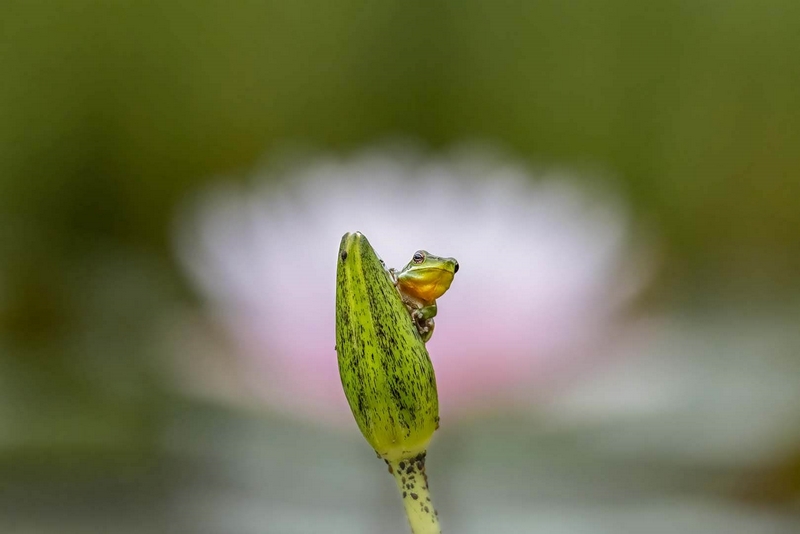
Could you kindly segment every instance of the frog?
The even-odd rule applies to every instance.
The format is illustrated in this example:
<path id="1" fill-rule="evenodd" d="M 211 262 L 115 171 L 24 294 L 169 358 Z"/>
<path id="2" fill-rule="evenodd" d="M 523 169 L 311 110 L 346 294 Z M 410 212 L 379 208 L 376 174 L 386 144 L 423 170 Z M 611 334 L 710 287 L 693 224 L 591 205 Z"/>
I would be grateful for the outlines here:
<path id="1" fill-rule="evenodd" d="M 438 312 L 436 300 L 444 294 L 450 287 L 455 275 L 459 269 L 459 263 L 455 258 L 435 256 L 424 250 L 419 250 L 414 253 L 410 262 L 402 270 L 389 269 L 392 280 L 399 292 L 403 302 L 408 310 L 422 340 L 427 343 L 431 338 L 434 330 L 434 318 Z"/>

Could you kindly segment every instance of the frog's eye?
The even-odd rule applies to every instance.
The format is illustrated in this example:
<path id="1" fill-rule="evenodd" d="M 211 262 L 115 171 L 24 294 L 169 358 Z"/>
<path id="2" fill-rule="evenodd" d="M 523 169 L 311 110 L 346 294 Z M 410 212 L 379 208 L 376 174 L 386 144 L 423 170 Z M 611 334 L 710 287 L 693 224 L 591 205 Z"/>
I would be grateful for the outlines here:
<path id="1" fill-rule="evenodd" d="M 415 252 L 412 259 L 413 259 L 414 263 L 418 264 L 423 262 L 425 258 L 424 254 L 420 251 L 416 251 L 418 252 Z"/>
<path id="2" fill-rule="evenodd" d="M 454 266 L 454 274 L 458 272 L 459 268 L 459 265 L 457 261 Z"/>

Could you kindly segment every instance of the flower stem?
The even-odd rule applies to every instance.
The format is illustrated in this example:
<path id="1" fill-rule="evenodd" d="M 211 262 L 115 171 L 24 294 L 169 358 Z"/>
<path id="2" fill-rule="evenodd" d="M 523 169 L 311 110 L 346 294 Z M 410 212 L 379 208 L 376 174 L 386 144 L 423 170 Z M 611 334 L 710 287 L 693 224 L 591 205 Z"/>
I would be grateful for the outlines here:
<path id="1" fill-rule="evenodd" d="M 434 508 L 431 500 L 425 468 L 425 451 L 413 458 L 404 460 L 385 460 L 389 467 L 389 472 L 393 474 L 400 492 L 411 529 L 412 534 L 441 534 L 438 519 L 438 513 Z"/>

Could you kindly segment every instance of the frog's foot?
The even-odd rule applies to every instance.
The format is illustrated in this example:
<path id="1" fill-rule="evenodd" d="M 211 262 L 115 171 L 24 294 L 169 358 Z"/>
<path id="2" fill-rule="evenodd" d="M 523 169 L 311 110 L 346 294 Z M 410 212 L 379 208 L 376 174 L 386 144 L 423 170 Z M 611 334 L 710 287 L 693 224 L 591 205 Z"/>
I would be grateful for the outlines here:
<path id="1" fill-rule="evenodd" d="M 420 335 L 423 341 L 423 342 L 427 343 L 430 339 L 432 337 L 434 326 L 432 322 L 428 322 L 430 323 L 424 328 L 424 332 L 420 332 Z"/>
<path id="2" fill-rule="evenodd" d="M 423 322 L 417 323 L 417 328 L 420 335 L 423 341 L 426 342 L 432 337 L 433 331 L 435 326 L 433 320 L 428 320 Z"/>

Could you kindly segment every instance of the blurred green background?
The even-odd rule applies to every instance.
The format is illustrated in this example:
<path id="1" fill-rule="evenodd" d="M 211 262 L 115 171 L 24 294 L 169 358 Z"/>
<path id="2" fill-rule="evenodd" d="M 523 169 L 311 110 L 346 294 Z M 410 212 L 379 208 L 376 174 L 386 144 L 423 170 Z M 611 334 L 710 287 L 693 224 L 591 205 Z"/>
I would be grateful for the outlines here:
<path id="1" fill-rule="evenodd" d="M 178 396 L 162 371 L 169 349 L 159 340 L 165 318 L 195 304 L 172 258 L 169 230 L 178 201 L 216 175 L 245 172 L 272 150 L 295 142 L 345 152 L 387 137 L 411 137 L 437 149 L 467 139 L 496 141 L 534 165 L 568 165 L 612 176 L 632 207 L 643 232 L 658 232 L 660 269 L 645 306 L 698 310 L 735 308 L 791 316 L 800 286 L 800 9 L 798 1 L 620 0 L 531 1 L 339 2 L 4 0 L 0 20 L 0 507 L 6 532 L 168 532 L 170 490 L 197 477 L 191 456 L 164 447 L 164 433 L 171 420 L 199 412 L 224 428 L 238 417 Z M 269 423 L 290 433 L 311 431 L 277 419 Z M 106 510 L 116 526 L 89 519 L 96 510 Z M 796 474 L 778 492 L 797 496 Z M 775 458 L 776 465 L 796 465 L 796 459 Z M 175 532 L 217 531 L 188 526 Z M 796 343 L 785 349 L 799 359 Z"/>

